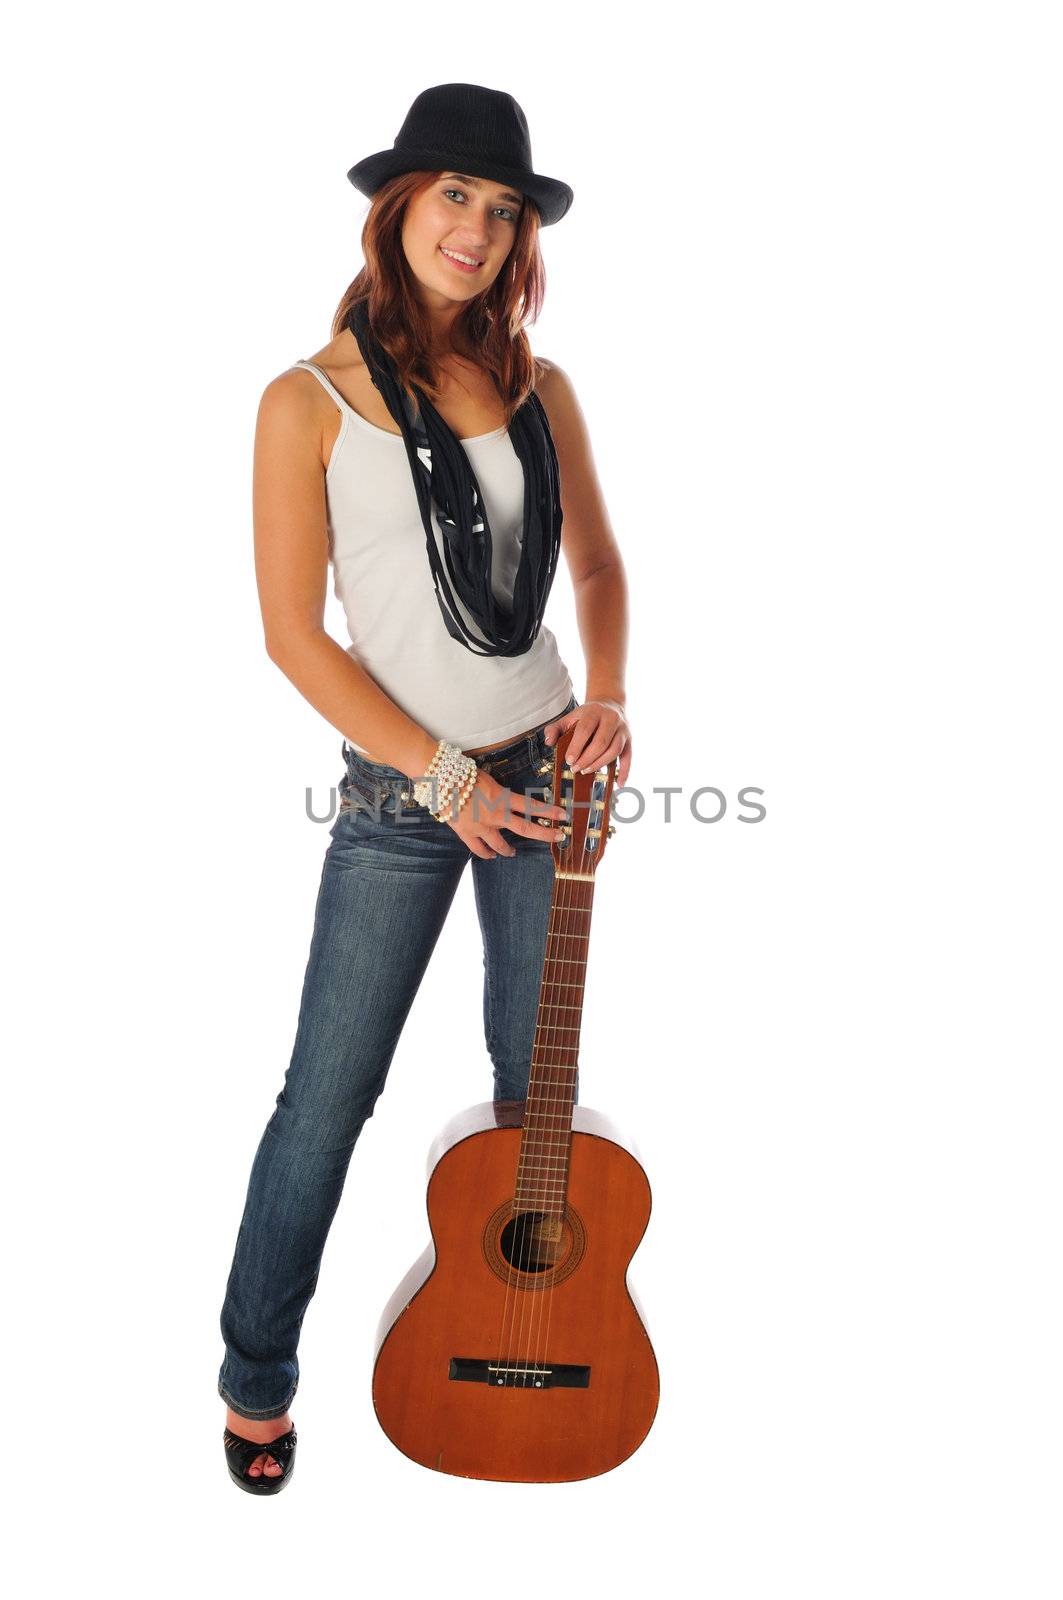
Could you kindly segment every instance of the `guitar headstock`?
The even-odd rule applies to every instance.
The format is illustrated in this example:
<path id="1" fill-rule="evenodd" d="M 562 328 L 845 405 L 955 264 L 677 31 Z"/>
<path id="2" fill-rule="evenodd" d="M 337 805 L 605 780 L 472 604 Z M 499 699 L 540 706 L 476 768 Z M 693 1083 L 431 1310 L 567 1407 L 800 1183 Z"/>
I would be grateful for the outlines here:
<path id="1" fill-rule="evenodd" d="M 571 740 L 562 736 L 539 769 L 540 774 L 548 776 L 548 802 L 564 807 L 568 820 L 560 825 L 563 837 L 550 843 L 556 870 L 587 878 L 593 876 L 604 854 L 609 836 L 614 832 L 610 810 L 616 770 L 616 759 L 585 774 L 572 770 L 566 759 Z"/>

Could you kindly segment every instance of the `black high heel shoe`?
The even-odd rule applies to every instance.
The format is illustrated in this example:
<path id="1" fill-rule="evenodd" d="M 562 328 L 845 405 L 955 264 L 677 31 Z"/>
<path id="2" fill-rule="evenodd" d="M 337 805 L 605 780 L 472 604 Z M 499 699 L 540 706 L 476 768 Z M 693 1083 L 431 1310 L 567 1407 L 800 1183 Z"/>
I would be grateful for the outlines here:
<path id="1" fill-rule="evenodd" d="M 260 1495 L 278 1493 L 285 1485 L 293 1473 L 297 1438 L 294 1422 L 286 1434 L 266 1443 L 247 1440 L 236 1434 L 226 1426 L 224 1430 L 224 1441 L 229 1475 L 238 1486 L 250 1493 Z M 264 1471 L 254 1479 L 247 1476 L 247 1469 L 257 1457 L 264 1453 L 271 1456 L 282 1469 L 280 1474 L 267 1475 Z"/>

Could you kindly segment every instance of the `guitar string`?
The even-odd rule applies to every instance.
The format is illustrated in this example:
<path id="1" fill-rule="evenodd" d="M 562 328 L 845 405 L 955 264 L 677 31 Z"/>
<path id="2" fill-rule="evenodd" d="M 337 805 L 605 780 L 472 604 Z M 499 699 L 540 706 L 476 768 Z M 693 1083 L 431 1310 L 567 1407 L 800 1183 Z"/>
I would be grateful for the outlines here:
<path id="1" fill-rule="evenodd" d="M 593 889 L 596 858 L 589 857 L 584 839 L 582 867 L 590 864 L 591 872 L 577 880 L 579 887 L 573 891 L 577 903 L 576 908 L 580 913 L 578 933 L 587 935 L 593 902 Z M 575 1084 L 578 1067 L 578 1037 L 576 1043 L 570 1047 L 573 1058 L 569 1093 L 572 1109 L 569 1120 L 569 1129 L 566 1136 L 567 1152 L 563 1182 L 563 1197 L 561 1203 L 560 1230 L 563 1239 L 567 1198 L 571 1173 L 571 1161 L 574 1133 L 573 1129 Z M 552 1282 L 545 1293 L 548 1297 L 546 1307 L 539 1312 L 539 1329 L 536 1333 L 533 1367 L 545 1367 L 550 1359 L 549 1343 L 555 1286 Z M 581 954 L 577 958 L 580 974 L 579 1019 L 581 1023 L 586 984 L 588 938 L 583 938 Z M 542 1355 L 540 1356 L 539 1330 L 542 1330 Z M 588 809 L 588 825 L 592 814 Z"/>
<path id="2" fill-rule="evenodd" d="M 577 936 L 583 936 L 584 947 L 579 956 L 564 959 L 568 965 L 578 965 L 580 973 L 579 1018 L 581 1022 L 586 986 L 588 927 L 593 905 L 593 884 L 597 858 L 588 854 L 584 837 L 582 868 L 590 865 L 590 871 L 572 882 L 576 910 L 582 918 L 578 920 Z M 563 1179 L 559 1222 L 563 1238 L 568 1186 L 571 1175 L 571 1158 L 573 1139 L 574 1092 L 578 1063 L 578 1038 L 576 1044 L 564 1046 L 573 1056 L 568 1092 L 570 1109 L 568 1130 L 566 1136 L 567 1154 Z M 540 1306 L 532 1362 L 532 1370 L 545 1368 L 550 1358 L 549 1342 L 555 1286 L 553 1282 L 544 1292 L 547 1297 L 545 1307 Z M 608 792 L 608 782 L 602 808 L 603 816 L 598 820 L 603 823 Z M 561 937 L 572 938 L 571 929 Z M 588 808 L 588 822 L 590 826 L 591 812 Z M 540 1336 L 542 1341 L 540 1357 Z"/>
<path id="3" fill-rule="evenodd" d="M 574 1145 L 574 1129 L 570 1128 L 567 1143 L 567 1155 L 564 1173 L 564 1185 L 561 1209 L 561 1243 L 564 1238 L 564 1229 L 571 1176 L 572 1156 Z M 545 1326 L 542 1332 L 543 1343 L 541 1360 L 544 1365 L 551 1359 L 550 1344 L 550 1333 L 554 1300 L 555 1285 L 551 1285 L 549 1300 L 545 1308 Z M 578 1074 L 578 1025 L 577 1038 L 572 1047 L 573 1063 L 571 1093 L 573 1109 L 571 1121 L 574 1121 L 576 1082 Z M 586 958 L 581 955 L 580 1015 L 577 1021 L 581 1021 L 586 978 Z M 584 914 L 580 919 L 580 933 L 586 933 L 588 918 Z M 586 896 L 586 888 L 581 885 L 581 895 Z M 580 940 L 581 945 L 586 949 L 586 941 Z M 536 1357 L 540 1360 L 537 1344 Z M 583 912 L 588 908 L 580 907 Z"/>
<path id="4" fill-rule="evenodd" d="M 525 1116 L 524 1135 L 538 1139 L 537 1150 L 557 1135 L 550 1132 L 557 1117 L 561 1102 L 557 1092 L 558 1080 L 541 1060 L 541 1072 L 531 1086 L 535 1091 L 533 1107 Z M 521 1289 L 519 1281 L 514 1278 L 514 1295 L 510 1315 L 509 1340 L 500 1358 L 521 1366 L 527 1366 L 522 1357 L 525 1314 L 530 1299 L 549 1291 Z M 556 979 L 542 987 L 552 996 L 544 1002 L 542 993 L 533 1049 L 533 1068 L 536 1055 L 544 1056 L 550 1047 L 549 1035 L 552 1030 L 550 1014 L 555 1002 L 552 997 Z M 551 899 L 551 922 L 547 930 L 547 951 L 550 947 L 555 911 L 559 922 L 563 922 L 569 890 L 567 880 L 558 878 L 556 864 Z M 526 1259 L 526 1244 L 529 1231 L 533 1231 L 528 1219 L 538 1210 L 535 1202 L 525 1200 L 520 1211 L 519 1240 L 515 1254 L 518 1263 Z M 545 1169 L 542 1156 L 532 1156 L 527 1145 L 518 1164 L 517 1191 L 524 1187 L 527 1168 L 537 1169 L 537 1181 L 541 1181 Z M 515 1328 L 518 1304 L 521 1312 L 519 1329 Z M 523 1371 L 521 1386 L 527 1386 L 528 1373 Z"/>
<path id="5" fill-rule="evenodd" d="M 523 1366 L 534 1374 L 541 1371 L 546 1363 L 539 1360 L 539 1341 L 544 1309 L 543 1300 L 552 1300 L 554 1285 L 550 1281 L 534 1298 L 530 1308 L 530 1326 L 527 1344 L 523 1357 Z M 557 1197 L 556 1190 L 564 1187 L 553 1164 L 561 1144 L 556 1126 L 551 1139 L 544 1147 L 549 1152 L 540 1171 L 547 1201 L 544 1212 L 548 1225 L 553 1220 L 551 1206 L 560 1206 L 559 1224 L 562 1231 L 564 1226 L 563 1206 Z M 562 1097 L 557 1091 L 565 1083 L 564 1068 L 555 1063 L 549 1067 L 553 1089 L 553 1105 L 560 1105 Z M 568 933 L 565 912 L 571 908 L 566 902 L 557 935 L 558 949 L 564 949 Z M 564 1135 L 564 1144 L 571 1146 L 571 1085 L 568 1086 L 566 1111 L 569 1126 Z M 578 897 L 575 880 L 564 880 L 567 901 Z M 566 1053 L 564 1045 L 551 1040 L 547 1047 L 562 1056 Z M 564 976 L 554 980 L 560 993 L 566 993 Z M 555 960 L 565 969 L 564 957 L 556 956 Z M 548 1159 L 550 1163 L 549 1169 L 545 1164 Z M 556 1031 L 562 1031 L 559 1023 Z M 523 1344 L 523 1324 L 521 1331 Z"/>
<path id="6" fill-rule="evenodd" d="M 521 1290 L 519 1286 L 519 1263 L 524 1260 L 529 1225 L 528 1218 L 533 1209 L 515 1197 L 513 1235 L 511 1241 L 511 1254 L 507 1261 L 507 1280 L 499 1336 L 499 1346 L 496 1370 L 502 1372 L 503 1387 L 507 1375 L 503 1370 L 504 1363 L 515 1364 L 519 1360 L 521 1336 L 514 1337 L 517 1303 L 521 1304 L 521 1334 L 524 1320 L 524 1307 L 529 1293 L 546 1292 Z M 556 1118 L 557 1102 L 553 1082 L 532 1085 L 536 1092 L 532 1110 L 527 1105 L 522 1127 L 521 1151 L 518 1157 L 516 1190 L 518 1194 L 523 1186 L 528 1146 L 524 1142 L 530 1136 L 545 1137 L 546 1130 Z M 550 913 L 551 920 L 556 909 L 562 916 L 568 880 L 558 879 L 558 865 L 555 861 Z M 541 992 L 533 1048 L 533 1065 L 535 1054 L 535 1043 L 549 1028 L 544 1026 L 544 1016 L 550 1009 Z M 547 950 L 552 929 L 547 925 Z M 507 1345 L 506 1326 L 509 1319 L 509 1336 Z M 560 880 L 561 890 L 555 894 Z M 555 746 L 555 777 L 557 759 Z M 552 792 L 556 798 L 556 785 Z"/>
<path id="7" fill-rule="evenodd" d="M 562 1095 L 556 1090 L 563 1089 L 567 1124 L 562 1142 L 557 1141 L 558 1130 L 554 1129 L 554 1142 L 545 1144 L 552 1156 L 550 1169 L 543 1172 L 544 1194 L 550 1197 L 557 1212 L 559 1243 L 563 1240 L 566 1210 L 565 1202 L 571 1170 L 575 1076 L 578 1069 L 578 1044 L 560 1041 L 550 1045 L 560 1055 L 571 1054 L 572 1062 L 552 1064 L 555 1105 L 562 1104 Z M 552 1280 L 531 1303 L 529 1343 L 522 1356 L 523 1370 L 543 1373 L 550 1358 L 549 1340 L 555 1285 Z M 594 860 L 587 851 L 584 837 L 580 877 L 564 881 L 567 892 L 564 910 L 574 914 L 560 917 L 559 949 L 567 949 L 568 942 L 586 934 L 586 917 L 590 910 L 585 884 L 593 882 L 593 871 L 586 875 L 581 870 Z M 586 975 L 586 955 L 581 951 L 577 956 L 559 955 L 555 957 L 566 974 L 575 966 L 579 971 L 579 1010 L 581 1015 Z M 563 976 L 556 980 L 563 994 L 574 981 Z M 558 1022 L 557 1032 L 579 1031 L 576 1025 Z M 546 1218 L 553 1220 L 549 1200 L 546 1207 Z M 555 1162 L 564 1169 L 559 1176 Z M 588 807 L 588 826 L 592 820 Z M 557 1161 L 561 1149 L 565 1155 Z"/>
<path id="8" fill-rule="evenodd" d="M 561 1138 L 556 1127 L 543 1147 L 551 1153 L 542 1159 L 540 1175 L 545 1197 L 544 1213 L 547 1224 L 553 1221 L 555 1209 L 559 1232 L 563 1239 L 565 1216 L 564 1198 L 570 1162 L 572 1135 L 573 1094 L 576 1065 L 575 1061 L 549 1064 L 550 1101 L 556 1122 L 557 1108 L 565 1106 L 566 1127 Z M 539 1351 L 542 1327 L 545 1319 L 548 1331 L 555 1286 L 552 1280 L 529 1301 L 530 1329 L 526 1346 L 521 1320 L 522 1368 L 534 1376 L 545 1369 L 548 1350 L 540 1360 Z M 558 949 L 565 949 L 582 907 L 584 877 L 562 880 L 563 896 L 559 903 Z M 559 1039 L 548 1041 L 546 1048 L 559 1054 L 576 1053 L 572 1047 Z M 559 955 L 554 958 L 566 973 L 572 964 L 583 966 L 582 959 Z M 561 1022 L 559 1017 L 549 1030 L 559 1034 L 573 1030 L 573 1025 Z M 567 993 L 570 980 L 563 975 L 553 981 L 559 994 Z M 559 1178 L 554 1165 L 562 1149 L 565 1153 L 559 1163 L 566 1169 Z M 580 1006 L 583 997 L 584 975 L 580 972 Z M 555 1000 L 555 1009 L 565 1006 L 564 1000 Z M 587 852 L 584 840 L 583 850 L 584 866 Z M 570 860 L 566 867 L 574 869 Z"/>
<path id="9" fill-rule="evenodd" d="M 524 1163 L 522 1157 L 525 1134 L 531 1130 L 527 1099 L 519 1144 L 512 1221 L 513 1229 L 510 1245 L 510 1254 L 507 1258 L 507 1278 L 500 1325 L 496 1372 L 501 1373 L 502 1386 L 506 1386 L 506 1375 L 502 1364 L 514 1362 L 516 1351 L 511 1348 L 506 1354 L 506 1322 L 509 1315 L 511 1339 L 516 1304 L 518 1264 L 522 1258 L 526 1233 L 526 1215 L 520 1212 L 517 1196 L 521 1187 Z M 534 1038 L 538 1036 L 543 1010 L 543 993 L 541 988 Z M 558 880 L 556 862 L 551 888 L 551 907 L 549 915 L 553 915 L 554 895 Z M 549 945 L 549 925 L 547 935 L 547 949 Z M 533 1037 L 533 1062 L 535 1050 Z M 511 1296 L 514 1304 L 511 1310 Z"/>
<path id="10" fill-rule="evenodd" d="M 552 1192 L 556 1182 L 552 1164 L 558 1148 L 556 1121 L 562 1101 L 559 1089 L 563 1080 L 558 1074 L 557 1064 L 549 1062 L 549 1055 L 562 1047 L 549 1036 L 558 1031 L 559 1024 L 552 1019 L 547 1027 L 543 1047 L 543 1083 L 551 1117 L 550 1132 L 537 1147 L 537 1154 L 532 1163 L 540 1193 L 534 1205 L 540 1214 L 539 1232 L 542 1240 L 544 1225 L 548 1236 L 551 1219 Z M 533 1359 L 532 1341 L 544 1296 L 553 1292 L 548 1282 L 542 1289 L 526 1291 L 522 1305 L 520 1328 L 516 1343 L 523 1375 L 523 1386 L 528 1386 L 530 1373 L 533 1387 L 537 1364 Z M 561 888 L 558 898 L 558 927 L 550 930 L 555 949 L 561 946 L 573 879 L 560 879 Z M 555 997 L 561 991 L 562 979 L 555 977 L 551 981 L 554 1018 L 558 1015 L 559 1000 Z M 525 1336 L 525 1311 L 528 1311 L 529 1331 Z"/>
<path id="11" fill-rule="evenodd" d="M 535 1099 L 539 1113 L 550 1118 L 550 1126 L 535 1126 L 534 1112 L 521 1131 L 537 1135 L 538 1165 L 537 1183 L 543 1187 L 536 1203 L 524 1202 L 519 1228 L 514 1227 L 515 1262 L 524 1262 L 529 1216 L 538 1215 L 540 1235 L 546 1223 L 546 1244 L 560 1246 L 564 1237 L 565 1211 L 564 1198 L 571 1169 L 575 1076 L 578 1071 L 578 1039 L 575 1045 L 546 1038 L 542 1048 L 577 1057 L 572 1063 L 541 1063 L 544 1075 L 537 1087 L 544 1092 Z M 551 1282 L 541 1290 L 518 1290 L 512 1261 L 507 1261 L 507 1283 L 496 1371 L 500 1371 L 505 1386 L 504 1363 L 513 1363 L 518 1369 L 507 1375 L 522 1378 L 521 1386 L 535 1385 L 536 1375 L 544 1376 L 549 1353 L 548 1344 L 552 1315 L 554 1286 Z M 548 929 L 548 936 L 556 932 L 560 949 L 575 936 L 587 943 L 587 930 L 571 912 L 588 916 L 592 906 L 583 903 L 585 882 L 593 886 L 593 864 L 591 873 L 576 879 L 562 879 L 558 896 L 551 895 L 551 908 L 557 910 L 560 927 Z M 585 948 L 579 955 L 554 957 L 566 972 L 574 965 L 580 969 L 580 1005 L 585 991 L 587 958 Z M 508 1356 L 504 1339 L 505 1322 L 512 1288 L 511 1332 L 519 1296 L 521 1308 L 520 1330 L 515 1341 L 511 1336 Z M 579 1032 L 577 1024 L 551 1020 L 543 1027 L 542 1004 L 536 1027 L 536 1039 L 543 1033 Z M 567 1121 L 562 1142 L 558 1142 L 556 1124 L 563 1104 Z M 551 979 L 551 988 L 564 993 L 570 981 L 565 978 Z M 607 815 L 608 782 L 601 804 L 600 825 Z M 521 1188 L 526 1162 L 519 1158 L 517 1190 Z M 526 1309 L 530 1310 L 530 1332 L 525 1345 L 524 1325 Z M 549 1272 L 555 1267 L 559 1251 L 549 1252 Z M 597 858 L 588 856 L 584 839 L 583 860 L 595 864 Z M 550 1237 L 554 1221 L 557 1226 L 557 1241 Z M 564 1007 L 564 1000 L 554 1000 L 555 1008 Z M 555 1169 L 559 1164 L 564 1170 L 560 1179 Z M 547 1340 L 540 1358 L 540 1340 Z M 555 866 L 554 889 L 559 884 Z"/>

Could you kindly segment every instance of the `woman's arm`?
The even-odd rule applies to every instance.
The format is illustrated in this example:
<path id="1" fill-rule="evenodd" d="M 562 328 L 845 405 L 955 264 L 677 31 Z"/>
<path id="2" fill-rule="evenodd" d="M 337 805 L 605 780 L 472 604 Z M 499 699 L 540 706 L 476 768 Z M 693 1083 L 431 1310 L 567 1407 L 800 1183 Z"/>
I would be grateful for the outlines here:
<path id="1" fill-rule="evenodd" d="M 256 426 L 253 475 L 253 508 L 255 565 L 267 653 L 301 693 L 342 735 L 366 749 L 371 757 L 416 778 L 423 775 L 438 742 L 406 715 L 323 627 L 328 573 L 328 543 L 324 475 L 323 412 L 311 390 L 294 374 L 286 373 L 273 380 L 262 394 Z"/>
<path id="2" fill-rule="evenodd" d="M 594 767 L 618 758 L 617 781 L 624 784 L 631 766 L 631 740 L 625 712 L 625 677 L 628 635 L 628 595 L 626 575 L 596 471 L 586 422 L 570 379 L 562 369 L 550 361 L 536 391 L 546 411 L 558 459 L 563 517 L 561 543 L 573 582 L 578 626 L 585 657 L 587 683 L 583 706 L 548 725 L 547 736 L 551 741 L 564 731 L 578 729 L 567 749 L 568 758 L 577 766 Z"/>

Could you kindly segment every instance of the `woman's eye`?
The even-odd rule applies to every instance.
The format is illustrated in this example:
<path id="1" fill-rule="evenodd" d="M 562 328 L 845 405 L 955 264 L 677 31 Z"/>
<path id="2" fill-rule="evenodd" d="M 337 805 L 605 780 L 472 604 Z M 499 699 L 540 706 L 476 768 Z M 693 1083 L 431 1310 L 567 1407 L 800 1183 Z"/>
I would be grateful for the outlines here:
<path id="1" fill-rule="evenodd" d="M 500 206 L 494 209 L 500 210 L 505 212 L 507 220 L 516 221 L 516 215 L 507 207 Z M 464 195 L 462 191 L 455 189 L 449 188 L 443 191 L 445 196 L 457 195 L 461 195 L 464 201 Z"/>

